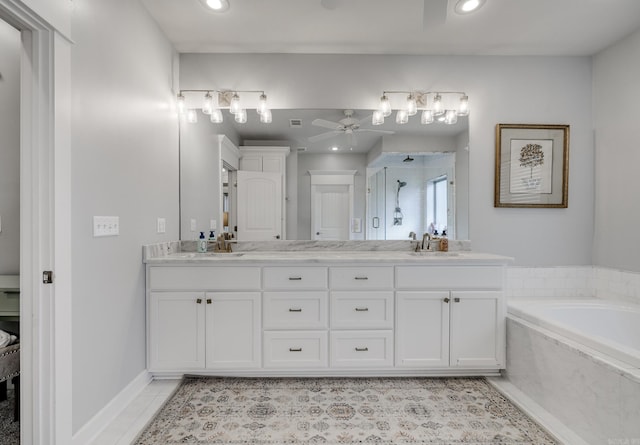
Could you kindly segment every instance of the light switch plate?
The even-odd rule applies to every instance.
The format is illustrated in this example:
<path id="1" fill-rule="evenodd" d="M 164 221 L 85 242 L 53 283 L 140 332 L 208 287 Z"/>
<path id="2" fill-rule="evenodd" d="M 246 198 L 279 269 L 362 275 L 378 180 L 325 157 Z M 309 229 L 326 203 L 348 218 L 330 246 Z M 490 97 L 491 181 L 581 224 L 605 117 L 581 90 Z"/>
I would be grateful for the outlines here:
<path id="1" fill-rule="evenodd" d="M 93 236 L 96 237 L 115 236 L 119 235 L 119 216 L 93 216 Z"/>
<path id="2" fill-rule="evenodd" d="M 197 223 L 196 219 L 193 219 L 193 217 L 190 221 L 190 230 L 191 232 L 195 232 L 196 231 Z"/>
<path id="3" fill-rule="evenodd" d="M 352 221 L 352 232 L 355 233 L 359 233 L 362 231 L 362 227 L 361 218 L 353 218 Z"/>
<path id="4" fill-rule="evenodd" d="M 166 219 L 164 218 L 157 218 L 157 233 L 160 234 L 165 233 L 166 231 Z"/>
<path id="5" fill-rule="evenodd" d="M 213 219 L 211 219 L 210 222 L 210 230 L 217 230 L 217 221 Z"/>

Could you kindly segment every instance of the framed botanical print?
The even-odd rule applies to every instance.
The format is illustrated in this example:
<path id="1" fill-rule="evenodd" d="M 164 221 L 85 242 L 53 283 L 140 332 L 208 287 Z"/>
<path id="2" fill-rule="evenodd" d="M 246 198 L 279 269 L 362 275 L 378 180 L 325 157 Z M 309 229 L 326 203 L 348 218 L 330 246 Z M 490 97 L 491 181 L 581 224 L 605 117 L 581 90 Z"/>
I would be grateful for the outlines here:
<path id="1" fill-rule="evenodd" d="M 496 129 L 495 190 L 494 207 L 549 208 L 566 208 L 568 204 L 568 166 L 569 144 L 569 125 L 555 125 L 497 124 Z"/>

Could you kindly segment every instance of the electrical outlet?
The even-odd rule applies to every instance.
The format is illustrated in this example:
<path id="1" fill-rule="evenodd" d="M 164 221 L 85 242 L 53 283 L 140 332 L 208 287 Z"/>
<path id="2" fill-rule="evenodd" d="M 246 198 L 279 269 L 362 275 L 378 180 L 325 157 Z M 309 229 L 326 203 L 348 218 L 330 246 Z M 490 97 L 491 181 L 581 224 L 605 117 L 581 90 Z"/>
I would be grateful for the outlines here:
<path id="1" fill-rule="evenodd" d="M 217 230 L 217 221 L 213 219 L 211 219 L 210 222 L 210 230 Z"/>
<path id="2" fill-rule="evenodd" d="M 362 227 L 361 218 L 353 218 L 352 221 L 352 232 L 355 233 L 361 233 L 362 229 Z"/>
<path id="3" fill-rule="evenodd" d="M 166 219 L 164 218 L 157 218 L 157 233 L 160 234 L 165 233 L 166 231 Z"/>
<path id="4" fill-rule="evenodd" d="M 119 216 L 93 216 L 93 236 L 96 237 L 115 236 L 119 235 Z"/>
<path id="5" fill-rule="evenodd" d="M 196 219 L 191 219 L 190 222 L 190 230 L 191 232 L 195 232 L 196 231 L 197 223 Z"/>

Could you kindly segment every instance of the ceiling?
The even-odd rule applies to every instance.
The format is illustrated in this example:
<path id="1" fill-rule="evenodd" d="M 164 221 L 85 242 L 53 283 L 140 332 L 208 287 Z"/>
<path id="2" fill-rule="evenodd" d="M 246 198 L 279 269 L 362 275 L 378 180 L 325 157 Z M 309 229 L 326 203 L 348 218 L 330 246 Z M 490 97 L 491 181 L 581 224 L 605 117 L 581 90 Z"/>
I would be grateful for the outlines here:
<path id="1" fill-rule="evenodd" d="M 474 13 L 461 15 L 454 12 L 455 0 L 431 0 L 230 0 L 230 9 L 224 13 L 209 12 L 199 0 L 141 0 L 144 5 L 179 52 L 246 53 L 401 54 L 440 55 L 592 55 L 640 27 L 640 0 L 487 0 L 483 7 Z M 447 11 L 438 12 L 438 5 L 442 5 Z"/>

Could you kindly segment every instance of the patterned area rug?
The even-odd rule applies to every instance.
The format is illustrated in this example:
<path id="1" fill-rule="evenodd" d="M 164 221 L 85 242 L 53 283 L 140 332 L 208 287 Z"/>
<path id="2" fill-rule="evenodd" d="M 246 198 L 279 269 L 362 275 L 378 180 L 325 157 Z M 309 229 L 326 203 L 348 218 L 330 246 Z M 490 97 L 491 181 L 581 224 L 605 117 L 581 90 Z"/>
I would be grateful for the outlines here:
<path id="1" fill-rule="evenodd" d="M 20 445 L 20 423 L 13 421 L 14 417 L 14 391 L 11 389 L 8 390 L 8 400 L 0 402 L 0 445 Z"/>
<path id="2" fill-rule="evenodd" d="M 141 434 L 135 445 L 206 444 L 254 444 L 258 445 L 305 444 L 528 444 L 532 445 L 557 444 L 554 440 L 499 393 L 484 378 L 319 378 L 315 379 L 285 378 L 257 379 L 230 378 L 186 377 L 176 392 Z"/>

